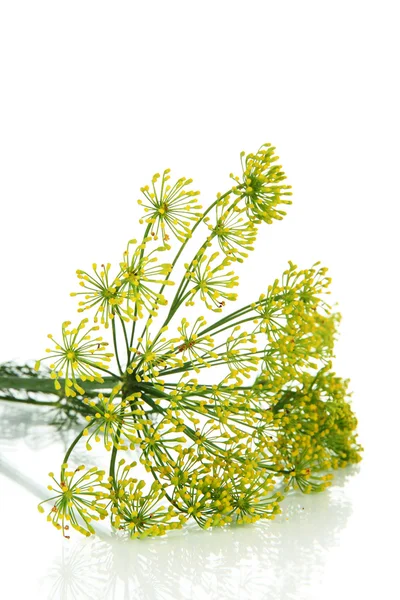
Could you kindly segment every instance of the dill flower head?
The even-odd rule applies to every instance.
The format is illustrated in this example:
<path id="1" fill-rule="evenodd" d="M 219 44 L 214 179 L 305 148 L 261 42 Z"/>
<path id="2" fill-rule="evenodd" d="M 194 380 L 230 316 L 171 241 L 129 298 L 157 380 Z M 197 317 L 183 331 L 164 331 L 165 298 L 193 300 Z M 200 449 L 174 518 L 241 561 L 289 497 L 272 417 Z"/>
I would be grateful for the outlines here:
<path id="1" fill-rule="evenodd" d="M 125 460 L 121 458 L 116 475 L 117 481 L 117 487 L 111 491 L 111 521 L 114 528 L 128 531 L 132 538 L 164 535 L 168 530 L 180 528 L 185 521 L 185 516 L 180 513 L 171 505 L 166 506 L 164 486 L 155 480 L 146 491 L 146 481 L 137 479 L 129 476 L 130 470 L 136 466 L 136 462 L 126 465 Z"/>
<path id="2" fill-rule="evenodd" d="M 184 317 L 178 330 L 181 335 L 177 351 L 182 357 L 181 359 L 183 364 L 189 362 L 196 373 L 200 372 L 200 366 L 204 365 L 208 366 L 207 358 L 218 358 L 217 354 L 212 352 L 214 345 L 214 339 L 209 335 L 199 335 L 199 331 L 205 328 L 206 324 L 205 317 L 201 316 L 196 319 L 191 329 L 189 323 Z"/>
<path id="3" fill-rule="evenodd" d="M 201 216 L 201 205 L 198 204 L 198 196 L 201 192 L 188 190 L 187 187 L 192 183 L 192 179 L 181 178 L 173 185 L 169 184 L 170 176 L 170 169 L 166 169 L 160 179 L 160 173 L 153 175 L 151 187 L 147 186 L 142 187 L 141 191 L 145 197 L 145 201 L 138 200 L 138 204 L 143 205 L 146 216 L 144 220 L 151 225 L 150 233 L 156 240 L 160 234 L 164 243 L 170 240 L 169 232 L 173 234 L 180 242 L 184 242 L 186 238 L 191 236 L 190 225 L 191 221 L 197 221 Z"/>
<path id="4" fill-rule="evenodd" d="M 106 450 L 110 451 L 114 447 L 120 450 L 128 450 L 128 447 L 133 448 L 138 441 L 135 426 L 135 420 L 128 401 L 112 394 L 107 398 L 100 392 L 96 400 L 85 398 L 82 401 L 93 409 L 94 415 L 85 416 L 88 423 L 82 434 L 86 439 L 86 448 L 88 451 L 92 450 L 91 442 L 102 442 Z"/>
<path id="5" fill-rule="evenodd" d="M 257 233 L 257 227 L 253 220 L 248 220 L 246 213 L 246 207 L 235 206 L 233 211 L 230 206 L 231 196 L 229 195 L 216 206 L 216 222 L 214 225 L 210 223 L 210 219 L 206 216 L 204 220 L 216 238 L 221 249 L 231 260 L 235 260 L 241 262 L 248 257 L 248 252 L 254 249 L 253 245 L 256 239 Z"/>
<path id="6" fill-rule="evenodd" d="M 122 289 L 122 281 L 117 278 L 110 280 L 109 273 L 111 266 L 109 262 L 107 265 L 101 265 L 101 269 L 100 273 L 96 263 L 93 263 L 92 267 L 94 274 L 91 275 L 81 270 L 77 270 L 77 276 L 80 281 L 80 285 L 86 291 L 78 292 L 71 292 L 70 296 L 76 296 L 83 295 L 84 299 L 79 302 L 78 312 L 82 312 L 96 307 L 96 311 L 94 315 L 94 322 L 97 323 L 100 315 L 100 323 L 108 329 L 110 320 L 117 314 L 125 320 L 129 320 L 124 314 L 124 310 L 120 308 L 127 296 L 127 292 Z"/>
<path id="7" fill-rule="evenodd" d="M 203 213 L 198 203 L 198 193 L 188 190 L 192 180 L 180 179 L 170 186 L 168 170 L 154 176 L 151 185 L 143 188 L 145 217 L 140 220 L 144 228 L 142 240 L 129 240 L 115 276 L 108 264 L 77 271 L 81 287 L 78 311 L 91 313 L 95 324 L 84 333 L 88 318 L 72 329 L 68 321 L 62 324 L 62 337 L 48 352 L 52 379 L 59 394 L 82 405 L 85 423 L 64 457 L 59 480 L 53 479 L 49 520 L 64 533 L 70 525 L 87 536 L 94 532 L 93 522 L 109 514 L 112 526 L 134 538 L 163 535 L 191 520 L 203 528 L 250 523 L 263 519 L 272 519 L 281 512 L 280 502 L 291 488 L 307 493 L 324 491 L 331 483 L 333 470 L 360 461 L 362 449 L 357 440 L 357 420 L 350 405 L 349 382 L 333 373 L 332 363 L 340 316 L 328 303 L 330 280 L 326 268 L 317 263 L 302 269 L 290 261 L 281 276 L 269 284 L 257 277 L 255 301 L 231 311 L 228 303 L 237 299 L 238 276 L 232 268 L 248 259 L 261 227 L 285 216 L 281 206 L 290 204 L 290 187 L 270 144 L 265 144 L 254 154 L 242 155 L 243 178 L 232 176 L 236 184 L 218 195 Z M 94 443 L 103 445 L 108 452 L 108 479 L 95 467 L 81 475 L 82 467 L 70 472 L 66 465 L 76 446 L 82 442 L 90 453 Z M 202 222 L 206 225 L 204 238 L 189 258 L 183 256 L 200 232 Z M 211 319 L 192 311 L 197 299 Z M 89 335 L 103 327 L 110 341 Z M 174 237 L 181 243 L 173 250 Z M 132 463 L 132 450 L 138 459 Z M 114 353 L 106 351 L 112 343 Z"/>
<path id="8" fill-rule="evenodd" d="M 89 335 L 92 331 L 98 331 L 100 327 L 94 326 L 84 333 L 82 333 L 89 319 L 83 319 L 76 328 L 70 328 L 71 322 L 66 320 L 62 325 L 62 341 L 57 342 L 52 334 L 48 335 L 56 347 L 45 350 L 49 354 L 45 358 L 53 361 L 50 365 L 51 372 L 50 376 L 54 381 L 55 389 L 60 391 L 61 387 L 60 379 L 63 379 L 66 396 L 76 396 L 76 392 L 84 395 L 84 390 L 79 382 L 94 381 L 102 383 L 103 379 L 98 370 L 106 370 L 114 353 L 106 352 L 108 344 L 101 336 L 93 338 Z M 35 369 L 38 370 L 42 359 L 36 362 Z"/>
<path id="9" fill-rule="evenodd" d="M 130 240 L 124 253 L 123 260 L 120 264 L 121 271 L 120 276 L 122 283 L 122 289 L 125 290 L 127 301 L 126 311 L 131 317 L 133 321 L 143 317 L 145 310 L 149 315 L 156 316 L 159 305 L 165 305 L 166 301 L 163 295 L 155 290 L 156 285 L 160 286 L 175 285 L 168 278 L 173 266 L 168 263 L 158 264 L 158 258 L 155 254 L 165 249 L 163 248 L 157 248 L 146 253 L 148 243 L 152 241 L 152 237 L 146 237 L 141 244 L 137 244 L 137 240 Z"/>
<path id="10" fill-rule="evenodd" d="M 66 533 L 71 527 L 87 536 L 95 532 L 91 522 L 106 518 L 108 514 L 103 501 L 108 498 L 108 493 L 103 483 L 104 472 L 94 467 L 85 472 L 85 467 L 82 465 L 71 471 L 67 470 L 69 465 L 65 463 L 62 467 L 60 480 L 55 479 L 54 473 L 48 473 L 54 483 L 47 488 L 55 494 L 50 498 L 38 505 L 39 512 L 44 512 L 44 502 L 52 502 L 53 506 L 47 516 L 47 520 L 63 533 L 64 537 L 70 538 Z"/>
<path id="11" fill-rule="evenodd" d="M 193 305 L 193 299 L 196 294 L 199 294 L 201 300 L 205 303 L 206 307 L 216 312 L 221 312 L 222 307 L 225 305 L 225 300 L 234 300 L 238 297 L 236 293 L 227 291 L 238 285 L 238 278 L 233 271 L 225 271 L 226 267 L 230 266 L 231 262 L 226 258 L 221 261 L 218 265 L 213 266 L 213 262 L 218 258 L 220 252 L 215 252 L 209 258 L 204 254 L 193 262 L 193 271 L 187 271 L 186 277 L 194 284 L 189 291 L 190 295 L 186 303 L 187 306 Z M 189 264 L 186 268 L 190 269 Z"/>
<path id="12" fill-rule="evenodd" d="M 240 194 L 244 198 L 248 215 L 258 220 L 270 223 L 274 220 L 281 220 L 287 213 L 281 209 L 277 207 L 282 204 L 291 204 L 291 200 L 289 199 L 291 186 L 281 183 L 287 179 L 281 166 L 274 163 L 280 158 L 274 154 L 275 148 L 269 144 L 265 144 L 254 154 L 249 154 L 246 156 L 244 152 L 241 153 L 243 176 L 243 186 L 239 187 L 235 192 Z M 240 179 L 236 176 L 235 180 L 239 183 Z"/>

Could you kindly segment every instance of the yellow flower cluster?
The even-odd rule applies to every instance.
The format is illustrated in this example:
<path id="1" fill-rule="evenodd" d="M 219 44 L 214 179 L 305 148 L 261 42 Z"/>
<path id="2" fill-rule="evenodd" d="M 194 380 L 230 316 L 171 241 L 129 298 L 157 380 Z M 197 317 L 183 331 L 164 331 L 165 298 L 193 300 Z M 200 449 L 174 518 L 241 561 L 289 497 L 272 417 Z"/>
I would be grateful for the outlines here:
<path id="1" fill-rule="evenodd" d="M 163 174 L 159 185 L 160 173 L 153 175 L 151 187 L 147 186 L 142 187 L 141 190 L 145 198 L 145 202 L 138 200 L 138 204 L 143 205 L 146 214 L 145 221 L 151 225 L 150 233 L 157 240 L 160 231 L 164 243 L 170 239 L 168 232 L 169 230 L 180 242 L 184 242 L 187 237 L 190 236 L 190 222 L 198 220 L 201 216 L 201 205 L 198 204 L 198 196 L 201 192 L 187 190 L 186 187 L 192 183 L 192 179 L 180 178 L 172 187 L 168 182 L 170 179 L 170 169 L 166 169 Z"/>
<path id="2" fill-rule="evenodd" d="M 114 354 L 106 351 L 108 345 L 101 336 L 91 339 L 90 332 L 99 330 L 99 326 L 94 326 L 84 333 L 82 333 L 89 319 L 83 319 L 76 328 L 70 328 L 71 322 L 65 321 L 62 325 L 62 341 L 57 342 L 50 333 L 48 336 L 56 347 L 45 349 L 48 354 L 45 358 L 54 360 L 50 366 L 51 371 L 50 376 L 55 382 L 55 388 L 58 392 L 62 387 L 60 382 L 61 378 L 64 383 L 64 390 L 67 397 L 73 397 L 78 394 L 83 394 L 82 382 L 87 381 L 91 382 L 96 381 L 102 384 L 103 380 L 98 370 L 106 371 Z M 36 362 L 35 369 L 39 371 L 42 358 Z"/>
<path id="3" fill-rule="evenodd" d="M 248 154 L 247 157 L 243 151 L 241 154 L 243 173 L 243 186 L 238 186 L 233 192 L 240 195 L 245 200 L 246 208 L 249 217 L 270 224 L 274 220 L 281 220 L 287 213 L 281 209 L 277 207 L 282 204 L 291 204 L 291 200 L 286 197 L 292 195 L 290 186 L 281 183 L 287 178 L 280 165 L 275 164 L 279 158 L 274 153 L 275 149 L 269 144 L 265 144 L 254 154 Z M 233 177 L 234 180 L 240 183 L 239 177 Z"/>
<path id="4" fill-rule="evenodd" d="M 52 497 L 40 503 L 38 507 L 40 512 L 44 512 L 43 503 L 48 501 L 53 504 L 46 518 L 50 522 L 68 538 L 71 537 L 66 533 L 71 527 L 88 537 L 95 532 L 92 522 L 104 519 L 108 515 L 104 501 L 108 496 L 107 486 L 103 482 L 105 472 L 94 467 L 85 472 L 85 466 L 81 465 L 72 471 L 68 471 L 68 464 L 64 463 L 61 468 L 61 480 L 57 481 L 52 473 L 48 473 L 54 483 L 47 488 L 54 493 Z"/>
<path id="5" fill-rule="evenodd" d="M 62 339 L 50 353 L 51 371 L 58 392 L 85 406 L 86 423 L 66 454 L 48 518 L 65 533 L 70 524 L 86 535 L 93 533 L 92 521 L 110 515 L 112 525 L 136 538 L 164 534 L 191 519 L 204 528 L 271 519 L 280 512 L 280 501 L 292 486 L 306 493 L 323 490 L 331 484 L 332 470 L 361 460 L 356 431 L 357 421 L 349 403 L 348 382 L 336 376 L 331 368 L 339 316 L 328 303 L 330 278 L 319 262 L 304 270 L 292 263 L 269 287 L 260 280 L 261 290 L 257 300 L 230 313 L 226 306 L 237 298 L 238 278 L 231 266 L 248 258 L 261 224 L 283 218 L 282 204 L 289 204 L 290 187 L 269 143 L 254 154 L 242 155 L 243 175 L 223 194 L 219 194 L 203 214 L 197 202 L 198 193 L 187 190 L 191 180 L 181 179 L 171 186 L 169 170 L 153 178 L 151 186 L 143 187 L 145 213 L 143 240 L 130 240 L 114 278 L 109 264 L 93 267 L 93 274 L 78 270 L 81 291 L 78 312 L 92 310 L 95 324 L 86 334 L 81 332 L 88 319 L 72 330 L 68 321 L 62 325 Z M 80 476 L 81 468 L 68 472 L 66 464 L 79 441 L 86 441 L 86 450 L 91 451 L 93 442 L 102 443 L 109 452 L 109 478 L 103 482 L 104 472 L 95 468 Z M 206 238 L 188 262 L 179 263 L 183 252 L 201 222 L 207 224 Z M 209 325 L 199 313 L 188 319 L 179 314 L 182 307 L 190 311 L 197 297 L 215 318 Z M 115 360 L 101 337 L 90 339 L 89 332 L 111 325 Z M 172 251 L 169 233 L 181 242 L 175 255 L 163 263 L 159 258 Z M 173 270 L 181 277 L 170 299 L 166 291 Z M 129 462 L 131 450 L 137 452 L 138 462 Z M 123 452 L 127 458 L 116 459 Z"/>

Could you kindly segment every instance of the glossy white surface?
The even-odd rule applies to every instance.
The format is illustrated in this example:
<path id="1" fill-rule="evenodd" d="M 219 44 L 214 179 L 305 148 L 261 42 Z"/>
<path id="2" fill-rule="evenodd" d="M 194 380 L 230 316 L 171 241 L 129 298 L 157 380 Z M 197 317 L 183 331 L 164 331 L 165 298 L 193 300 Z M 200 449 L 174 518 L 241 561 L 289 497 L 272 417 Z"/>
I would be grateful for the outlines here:
<path id="1" fill-rule="evenodd" d="M 182 600 L 222 599 L 237 600 L 366 598 L 379 596 L 389 600 L 398 598 L 396 574 L 397 565 L 398 516 L 392 490 L 372 486 L 374 465 L 366 460 L 360 467 L 338 471 L 333 487 L 325 493 L 309 496 L 294 494 L 282 503 L 284 511 L 275 521 L 205 532 L 194 529 L 178 531 L 167 537 L 150 540 L 130 540 L 111 532 L 103 523 L 98 536 L 86 539 L 73 532 L 69 541 L 63 539 L 36 509 L 37 502 L 47 496 L 46 484 L 49 465 L 57 464 L 68 438 L 43 424 L 45 413 L 26 408 L 6 406 L 1 409 L 0 510 L 2 517 L 2 573 L 0 583 L 1 597 L 12 600 L 26 598 L 41 600 L 96 600 L 155 599 Z"/>

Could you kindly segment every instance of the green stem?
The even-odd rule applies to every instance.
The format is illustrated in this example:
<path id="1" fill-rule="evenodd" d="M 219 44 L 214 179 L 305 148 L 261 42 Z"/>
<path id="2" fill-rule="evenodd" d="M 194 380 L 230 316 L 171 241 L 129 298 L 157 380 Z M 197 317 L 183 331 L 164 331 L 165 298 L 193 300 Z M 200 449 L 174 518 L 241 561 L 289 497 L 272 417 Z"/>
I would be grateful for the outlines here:
<path id="1" fill-rule="evenodd" d="M 236 326 L 254 320 L 254 316 L 252 316 L 245 319 L 243 319 L 240 321 L 238 321 L 233 324 L 229 324 L 215 332 L 213 332 L 214 337 L 215 336 L 229 328 L 233 326 L 233 325 Z M 203 335 L 204 332 L 200 332 L 200 335 Z"/>
<path id="2" fill-rule="evenodd" d="M 133 345 L 134 340 L 136 325 L 136 319 L 133 320 L 133 321 L 130 340 L 129 347 L 130 349 Z M 142 243 L 143 244 L 144 244 L 144 240 L 148 237 L 151 227 L 151 223 L 149 223 L 146 228 L 143 236 Z M 140 253 L 140 257 L 139 262 L 143 257 L 144 252 L 144 248 L 143 247 Z M 137 317 L 137 304 L 135 304 L 135 308 L 134 317 Z M 130 361 L 130 357 L 131 359 L 130 351 L 129 349 L 128 362 L 129 365 Z"/>
<path id="3" fill-rule="evenodd" d="M 110 461 L 109 474 L 111 478 L 112 476 L 112 481 L 114 488 L 115 490 L 117 486 L 117 482 L 115 478 L 115 463 L 118 450 L 115 444 L 114 443 L 112 450 Z M 117 430 L 116 434 L 118 440 L 121 431 L 121 427 L 120 426 Z"/>
<path id="4" fill-rule="evenodd" d="M 78 435 L 69 447 L 65 455 L 63 460 L 63 464 L 67 463 L 68 460 L 74 448 L 77 444 L 84 434 L 85 429 L 89 428 L 96 420 L 96 418 L 93 418 Z M 63 481 L 65 471 L 65 467 L 61 467 L 61 478 Z"/>
<path id="5" fill-rule="evenodd" d="M 120 320 L 124 336 L 127 354 L 127 364 L 129 364 L 130 358 L 130 349 L 127 332 L 125 323 L 124 318 L 123 320 L 120 316 Z"/>
<path id="6" fill-rule="evenodd" d="M 239 318 L 248 312 L 253 309 L 255 302 L 245 306 L 231 313 L 220 319 L 211 325 L 207 327 L 198 333 L 198 337 L 202 336 L 209 333 L 215 329 L 235 319 L 235 318 Z"/>
<path id="7" fill-rule="evenodd" d="M 116 331 L 115 318 L 113 318 L 112 321 L 112 331 L 113 339 L 115 354 L 119 371 L 122 376 L 123 372 L 120 361 L 118 353 L 117 341 L 116 336 Z"/>

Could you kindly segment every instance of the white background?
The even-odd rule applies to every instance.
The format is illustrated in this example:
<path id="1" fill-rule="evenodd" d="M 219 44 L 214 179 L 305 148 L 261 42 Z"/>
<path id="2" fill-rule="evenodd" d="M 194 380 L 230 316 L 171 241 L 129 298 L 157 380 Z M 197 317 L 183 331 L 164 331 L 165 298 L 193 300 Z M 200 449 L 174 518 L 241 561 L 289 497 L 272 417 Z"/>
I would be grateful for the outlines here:
<path id="1" fill-rule="evenodd" d="M 126 242 L 137 230 L 139 188 L 157 171 L 170 166 L 175 176 L 192 176 L 205 206 L 229 186 L 229 172 L 240 173 L 239 152 L 256 150 L 265 140 L 274 143 L 295 194 L 285 221 L 263 228 L 255 252 L 241 271 L 242 290 L 257 296 L 285 267 L 288 258 L 305 268 L 318 259 L 331 268 L 333 300 L 338 301 L 343 318 L 335 368 L 341 375 L 352 378 L 353 402 L 366 455 L 358 473 L 341 473 L 333 490 L 325 495 L 289 499 L 286 514 L 276 523 L 237 530 L 182 534 L 167 540 L 125 544 L 112 538 L 107 530 L 96 540 L 63 542 L 35 509 L 36 499 L 45 497 L 46 472 L 58 464 L 63 445 L 31 412 L 3 407 L 0 445 L 1 597 L 9 599 L 126 598 L 317 599 L 371 597 L 398 598 L 397 566 L 399 519 L 397 510 L 399 399 L 397 384 L 399 335 L 398 232 L 399 175 L 398 2 L 263 1 L 165 2 L 3 0 L 0 4 L 0 198 L 1 318 L 0 361 L 41 357 L 48 332 L 57 332 L 62 320 L 75 318 L 75 302 L 68 293 L 76 288 L 75 269 L 106 261 L 117 263 Z"/>

